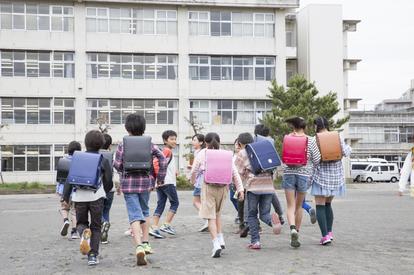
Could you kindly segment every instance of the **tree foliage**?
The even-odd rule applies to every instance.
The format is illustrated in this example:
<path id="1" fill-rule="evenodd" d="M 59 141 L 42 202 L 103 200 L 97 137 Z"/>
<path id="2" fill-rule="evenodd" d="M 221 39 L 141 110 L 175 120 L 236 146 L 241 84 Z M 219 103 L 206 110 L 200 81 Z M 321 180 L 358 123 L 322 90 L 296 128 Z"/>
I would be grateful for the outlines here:
<path id="1" fill-rule="evenodd" d="M 262 122 L 271 129 L 271 134 L 275 139 L 277 149 L 280 151 L 283 137 L 292 130 L 285 122 L 286 119 L 293 116 L 298 116 L 303 117 L 307 122 L 307 126 L 306 133 L 311 136 L 315 134 L 315 127 L 313 127 L 313 120 L 319 116 L 327 117 L 331 129 L 339 130 L 349 119 L 348 117 L 333 119 L 340 111 L 340 106 L 335 92 L 329 92 L 327 95 L 319 96 L 319 92 L 314 84 L 309 82 L 302 75 L 296 75 L 288 81 L 287 89 L 273 81 L 270 89 L 270 95 L 268 95 L 272 102 L 272 110 L 264 118 Z"/>

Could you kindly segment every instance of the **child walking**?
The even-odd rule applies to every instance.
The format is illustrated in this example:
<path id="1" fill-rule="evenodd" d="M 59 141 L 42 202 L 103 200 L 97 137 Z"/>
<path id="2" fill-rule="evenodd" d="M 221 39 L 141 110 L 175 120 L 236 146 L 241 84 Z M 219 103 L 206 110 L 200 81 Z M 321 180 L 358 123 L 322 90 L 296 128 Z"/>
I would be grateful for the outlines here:
<path id="1" fill-rule="evenodd" d="M 77 229 L 81 236 L 80 250 L 83 255 L 88 255 L 88 265 L 95 265 L 99 263 L 98 257 L 99 253 L 99 246 L 101 239 L 101 220 L 105 195 L 112 189 L 113 185 L 111 172 L 112 168 L 108 160 L 102 158 L 100 176 L 102 182 L 97 190 L 74 188 L 73 187 L 72 200 L 75 204 L 77 223 Z M 104 143 L 104 138 L 101 132 L 97 130 L 91 130 L 86 134 L 85 139 L 86 152 L 94 154 L 99 154 L 99 150 Z M 72 188 L 66 188 L 64 194 L 64 201 L 69 204 L 69 199 Z M 65 185 L 69 185 L 68 181 Z"/>
<path id="2" fill-rule="evenodd" d="M 315 138 L 310 137 L 305 134 L 306 123 L 304 119 L 300 117 L 293 117 L 286 120 L 286 122 L 293 128 L 293 132 L 290 135 L 294 137 L 306 138 L 307 142 L 304 149 L 303 154 L 306 152 L 306 164 L 302 166 L 300 165 L 284 165 L 283 170 L 283 179 L 282 188 L 284 189 L 287 202 L 287 216 L 290 227 L 290 243 L 292 247 L 296 248 L 300 247 L 299 236 L 299 232 L 302 220 L 302 204 L 306 195 L 307 190 L 310 185 L 310 178 L 312 174 L 314 165 L 318 165 L 321 159 L 319 150 Z"/>
<path id="3" fill-rule="evenodd" d="M 345 179 L 342 160 L 338 160 L 336 161 L 332 161 L 322 162 L 317 166 L 313 175 L 311 194 L 315 196 L 317 221 L 322 235 L 320 242 L 321 245 L 325 245 L 329 243 L 333 240 L 333 233 L 332 229 L 334 217 L 331 204 L 335 196 L 343 196 L 346 190 Z M 329 121 L 323 117 L 318 117 L 314 122 L 316 129 L 316 133 L 324 133 L 329 131 Z M 348 157 L 351 153 L 351 149 L 341 138 L 340 145 L 341 143 L 342 156 Z"/>
<path id="4" fill-rule="evenodd" d="M 63 202 L 63 193 L 68 171 L 67 169 L 60 171 L 59 163 L 58 161 L 57 168 L 57 184 L 56 191 L 60 198 L 60 214 L 63 219 L 63 223 L 62 227 L 60 231 L 61 236 L 66 236 L 68 232 L 69 226 L 72 225 L 71 234 L 71 239 L 80 239 L 76 229 L 76 213 L 74 204 L 70 199 L 68 203 Z M 81 151 L 81 145 L 78 141 L 73 141 L 68 144 L 68 155 L 63 157 L 65 159 L 70 162 L 72 158 L 73 153 L 76 151 Z M 69 221 L 69 217 L 71 218 L 71 222 Z M 61 172 L 63 177 L 60 176 Z"/>
<path id="5" fill-rule="evenodd" d="M 110 212 L 112 205 L 116 188 L 115 183 L 113 187 L 106 195 L 106 197 L 104 200 L 104 205 L 102 218 L 102 222 L 101 243 L 103 244 L 107 244 L 108 242 L 108 234 L 110 227 Z M 105 158 L 109 161 L 111 168 L 111 177 L 113 177 L 113 152 L 110 151 L 110 147 L 112 143 L 112 138 L 109 134 L 105 133 L 102 135 L 104 136 L 105 142 L 103 146 L 100 151 L 100 152 L 103 156 Z"/>
<path id="6" fill-rule="evenodd" d="M 208 184 L 205 181 L 205 175 L 203 174 L 203 180 L 201 194 L 201 198 L 200 217 L 208 220 L 209 226 L 209 231 L 213 242 L 212 257 L 217 259 L 221 254 L 221 250 L 225 248 L 225 243 L 222 228 L 221 214 L 228 192 L 228 187 L 224 185 Z M 207 145 L 207 149 L 202 149 L 198 154 L 194 162 L 191 173 L 191 181 L 193 185 L 195 183 L 199 174 L 204 172 L 206 168 L 206 150 L 218 150 L 220 147 L 220 137 L 215 133 L 208 133 L 205 137 L 205 141 Z M 241 180 L 234 163 L 232 163 L 232 175 L 233 181 L 239 193 L 239 199 L 244 200 L 244 191 Z"/>
<path id="7" fill-rule="evenodd" d="M 137 265 L 147 265 L 146 254 L 151 254 L 152 250 L 149 241 L 149 208 L 148 204 L 151 190 L 155 187 L 155 180 L 152 173 L 135 173 L 125 171 L 124 160 L 127 153 L 127 149 L 124 150 L 124 144 L 120 143 L 115 154 L 114 167 L 120 174 L 121 190 L 124 195 L 133 239 L 135 246 L 135 253 Z M 130 114 L 126 117 L 125 124 L 125 128 L 130 136 L 143 136 L 146 126 L 146 122 L 143 116 L 136 114 Z M 157 146 L 152 143 L 149 150 L 152 158 L 157 158 L 159 163 L 159 169 L 157 177 L 157 184 L 162 185 L 166 176 L 167 162 L 164 156 Z"/>
<path id="8" fill-rule="evenodd" d="M 156 238 L 165 238 L 161 235 L 160 231 L 167 233 L 171 235 L 176 235 L 176 232 L 171 225 L 173 219 L 177 211 L 179 205 L 179 201 L 177 192 L 176 187 L 176 180 L 177 172 L 175 159 L 173 155 L 172 150 L 176 147 L 177 143 L 177 133 L 171 130 L 167 130 L 162 133 L 162 138 L 165 146 L 163 150 L 163 154 L 167 159 L 168 163 L 166 176 L 163 185 L 156 186 L 157 196 L 157 206 L 153 215 L 153 224 L 149 233 L 152 236 Z M 159 227 L 160 218 L 165 209 L 167 198 L 170 203 L 170 208 L 167 214 L 166 220 L 163 225 Z"/>
<path id="9" fill-rule="evenodd" d="M 201 193 L 201 188 L 203 179 L 201 174 L 200 174 L 196 177 L 196 181 L 194 185 L 193 196 L 193 205 L 199 212 L 201 205 L 201 201 L 200 197 Z M 197 134 L 192 137 L 192 142 L 194 158 L 196 158 L 198 154 L 201 150 L 205 148 L 205 138 L 203 134 Z M 208 230 L 208 222 L 206 219 L 203 225 L 199 230 L 199 232 L 207 232 Z M 192 169 L 192 165 L 189 165 L 188 168 Z"/>
<path id="10" fill-rule="evenodd" d="M 281 230 L 281 224 L 277 213 L 270 214 L 272 200 L 272 196 L 276 193 L 273 186 L 272 173 L 267 171 L 257 175 L 253 174 L 249 159 L 245 148 L 247 144 L 253 143 L 253 136 L 249 133 L 243 133 L 238 136 L 238 141 L 240 145 L 241 149 L 237 156 L 236 162 L 236 166 L 242 179 L 245 183 L 247 200 L 248 208 L 248 226 L 250 230 L 251 237 L 251 241 L 248 248 L 253 249 L 261 249 L 260 239 L 258 213 L 261 220 L 266 224 L 272 227 L 274 234 L 280 234 Z"/>

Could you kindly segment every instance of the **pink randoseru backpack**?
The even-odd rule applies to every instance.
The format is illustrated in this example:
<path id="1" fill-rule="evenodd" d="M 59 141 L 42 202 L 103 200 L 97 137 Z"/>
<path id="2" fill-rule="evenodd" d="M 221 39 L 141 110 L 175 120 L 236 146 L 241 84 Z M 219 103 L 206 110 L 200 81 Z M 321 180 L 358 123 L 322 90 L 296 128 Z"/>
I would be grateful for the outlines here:
<path id="1" fill-rule="evenodd" d="M 220 150 L 206 149 L 205 167 L 205 171 L 204 175 L 206 183 L 211 184 L 224 185 L 228 185 L 232 182 L 232 178 L 233 152 L 226 150 Z"/>
<path id="2" fill-rule="evenodd" d="M 282 160 L 286 165 L 291 166 L 303 166 L 307 164 L 307 144 L 308 140 L 306 136 L 285 135 L 283 140 L 282 153 Z"/>

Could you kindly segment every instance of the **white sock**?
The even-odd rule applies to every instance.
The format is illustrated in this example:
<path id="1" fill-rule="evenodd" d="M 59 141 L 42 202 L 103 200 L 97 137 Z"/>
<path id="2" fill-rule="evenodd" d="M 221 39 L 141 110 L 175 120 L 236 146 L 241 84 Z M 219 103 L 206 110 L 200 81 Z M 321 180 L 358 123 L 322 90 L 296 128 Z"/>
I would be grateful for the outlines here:
<path id="1" fill-rule="evenodd" d="M 216 238 L 212 241 L 213 243 L 213 247 L 216 248 L 221 248 L 221 246 L 218 238 Z"/>
<path id="2" fill-rule="evenodd" d="M 217 236 L 217 238 L 220 244 L 223 244 L 224 242 L 224 238 L 223 233 L 218 233 Z"/>

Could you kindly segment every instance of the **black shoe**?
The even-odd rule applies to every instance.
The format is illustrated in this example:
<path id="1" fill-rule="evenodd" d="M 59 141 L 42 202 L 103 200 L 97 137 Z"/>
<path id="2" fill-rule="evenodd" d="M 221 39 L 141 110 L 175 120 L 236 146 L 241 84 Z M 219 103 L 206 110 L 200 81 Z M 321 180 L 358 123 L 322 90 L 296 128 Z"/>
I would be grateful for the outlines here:
<path id="1" fill-rule="evenodd" d="M 240 238 L 246 238 L 248 234 L 249 230 L 249 228 L 250 227 L 246 226 L 241 230 L 240 234 Z"/>
<path id="2" fill-rule="evenodd" d="M 280 215 L 279 214 L 279 218 L 281 225 L 284 225 L 285 221 L 283 217 Z"/>

